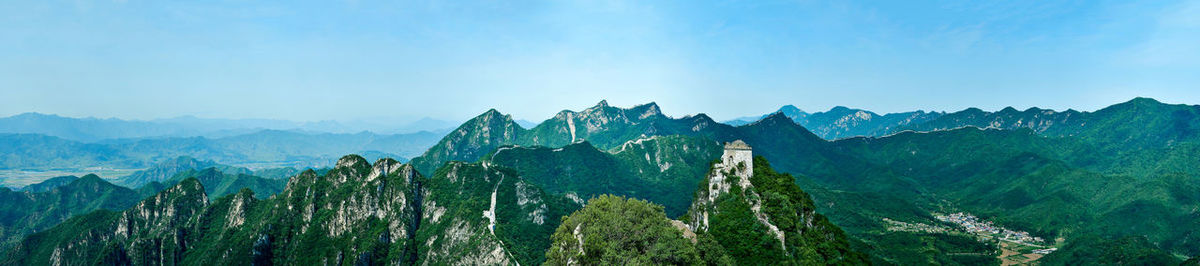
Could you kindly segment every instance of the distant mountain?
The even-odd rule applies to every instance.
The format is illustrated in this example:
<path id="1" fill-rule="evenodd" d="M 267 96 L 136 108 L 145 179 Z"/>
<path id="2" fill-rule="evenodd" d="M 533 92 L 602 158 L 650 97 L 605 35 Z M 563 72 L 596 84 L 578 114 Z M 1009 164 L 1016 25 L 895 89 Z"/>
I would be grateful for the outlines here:
<path id="1" fill-rule="evenodd" d="M 39 134 L 87 143 L 115 139 L 190 137 L 220 138 L 251 133 L 264 130 L 290 130 L 314 133 L 323 133 L 346 134 L 368 131 L 381 134 L 414 133 L 425 131 L 440 133 L 454 127 L 458 123 L 426 117 L 412 122 L 398 122 L 394 120 L 364 120 L 301 122 L 269 119 L 217 119 L 189 116 L 143 121 L 133 120 L 61 117 L 57 115 L 34 113 L 24 113 L 8 117 L 0 118 L 0 133 L 31 134 Z"/>
<path id="2" fill-rule="evenodd" d="M 397 158 L 420 153 L 437 141 L 442 135 L 426 132 L 392 135 L 381 135 L 364 132 L 353 134 L 313 134 L 290 131 L 265 130 L 249 134 L 213 139 L 200 137 L 184 138 L 153 138 L 108 140 L 97 143 L 83 143 L 44 135 L 24 134 L 0 134 L 0 169 L 40 169 L 97 167 L 136 168 L 147 167 L 156 162 L 182 156 L 212 160 L 227 164 L 264 164 L 302 168 L 328 165 L 344 154 L 361 153 L 375 157 L 392 157 Z"/>
<path id="3" fill-rule="evenodd" d="M 806 120 L 809 114 L 808 113 L 793 105 L 785 105 L 774 112 L 776 113 L 780 113 L 795 121 L 799 121 Z M 746 116 L 723 122 L 723 123 L 735 126 L 739 126 L 749 124 L 759 120 L 768 116 L 769 114 L 758 116 Z"/>
<path id="4" fill-rule="evenodd" d="M 1072 110 L 1061 112 L 1036 108 L 1019 111 L 1010 107 L 997 112 L 986 112 L 973 108 L 949 114 L 929 122 L 911 125 L 901 130 L 929 131 L 950 129 L 967 126 L 1006 129 L 1029 128 L 1041 135 L 1060 137 L 1075 136 L 1102 144 L 1132 147 L 1156 147 L 1169 146 L 1176 143 L 1200 140 L 1200 105 L 1165 104 L 1151 98 L 1136 98 L 1129 101 L 1111 106 L 1092 112 L 1080 112 Z"/>
<path id="5" fill-rule="evenodd" d="M 920 124 L 938 118 L 945 113 L 919 111 L 899 113 L 892 113 L 881 115 L 869 111 L 838 106 L 833 108 L 828 111 L 809 114 L 792 105 L 786 105 L 775 112 L 780 113 L 825 139 L 829 140 L 860 136 L 883 136 L 894 132 L 909 125 Z M 760 117 L 745 117 L 723 122 L 730 125 L 738 126 L 752 123 L 768 116 L 764 115 Z"/>
<path id="6" fill-rule="evenodd" d="M 190 169 L 176 174 L 162 183 L 171 185 L 176 184 L 185 179 L 192 178 L 196 178 L 204 185 L 206 194 L 214 198 L 219 198 L 230 194 L 234 194 L 243 189 L 248 189 L 263 197 L 268 197 L 276 194 L 283 190 L 288 181 L 287 179 L 271 179 L 248 174 L 244 172 L 239 172 L 235 169 L 228 169 L 235 172 L 228 172 L 216 167 L 201 168 Z"/>
<path id="7" fill-rule="evenodd" d="M 71 183 L 79 178 L 75 176 L 60 176 L 48 179 L 38 183 L 28 185 L 17 190 L 17 191 L 34 192 L 46 192 L 58 187 Z"/>
<path id="8" fill-rule="evenodd" d="M 337 166 L 321 177 L 310 169 L 291 179 L 284 190 L 274 197 L 259 199 L 249 189 L 211 201 L 199 179 L 188 178 L 123 212 L 101 211 L 79 216 L 51 229 L 30 236 L 5 254 L 3 264 L 50 264 L 85 261 L 107 264 L 150 264 L 161 262 L 172 264 L 311 264 L 325 262 L 336 264 L 516 264 L 540 264 L 549 245 L 549 236 L 561 221 L 557 218 L 579 208 L 568 199 L 544 193 L 536 186 L 524 181 L 511 170 L 478 163 L 452 163 L 440 168 L 432 178 L 423 177 L 410 166 L 386 158 L 370 165 L 360 156 L 346 156 L 337 162 Z"/>
<path id="9" fill-rule="evenodd" d="M 134 138 L 173 135 L 185 132 L 185 129 L 176 127 L 164 127 L 156 123 L 141 121 L 128 121 L 116 119 L 78 118 L 70 118 L 53 115 L 34 113 L 24 113 L 15 116 L 0 118 L 0 133 L 42 134 L 72 140 L 86 142 L 92 142 L 104 139 L 119 138 Z"/>
<path id="10" fill-rule="evenodd" d="M 147 183 L 154 182 L 165 182 L 169 179 L 183 172 L 209 168 L 218 168 L 217 171 L 235 174 L 249 174 L 252 172 L 248 169 L 218 164 L 213 161 L 202 161 L 186 156 L 181 156 L 174 159 L 164 161 L 154 165 L 147 169 L 135 172 L 128 176 L 120 178 L 115 182 L 128 187 L 139 187 Z"/>

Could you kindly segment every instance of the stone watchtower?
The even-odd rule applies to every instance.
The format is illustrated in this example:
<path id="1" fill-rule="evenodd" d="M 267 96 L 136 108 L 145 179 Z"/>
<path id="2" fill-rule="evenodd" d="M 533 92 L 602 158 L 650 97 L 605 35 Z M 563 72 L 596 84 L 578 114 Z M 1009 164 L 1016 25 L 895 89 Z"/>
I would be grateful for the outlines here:
<path id="1" fill-rule="evenodd" d="M 753 160 L 751 147 L 741 140 L 735 140 L 735 141 L 724 144 L 724 151 L 722 156 L 722 160 L 724 164 L 735 170 L 735 175 L 744 177 L 748 179 L 752 172 L 753 168 Z M 744 164 L 744 168 L 738 168 L 738 164 Z"/>

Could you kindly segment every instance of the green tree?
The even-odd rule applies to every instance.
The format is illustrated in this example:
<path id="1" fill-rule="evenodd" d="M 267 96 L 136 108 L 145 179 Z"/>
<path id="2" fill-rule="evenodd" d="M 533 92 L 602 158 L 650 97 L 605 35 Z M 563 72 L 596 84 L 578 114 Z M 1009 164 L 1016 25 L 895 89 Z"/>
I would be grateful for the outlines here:
<path id="1" fill-rule="evenodd" d="M 728 262 L 719 249 L 711 245 L 704 245 L 703 252 L 689 239 L 684 237 L 682 229 L 674 227 L 663 211 L 663 207 L 646 201 L 610 195 L 602 195 L 590 200 L 586 207 L 565 218 L 552 237 L 553 243 L 547 253 L 546 265 L 565 265 L 571 262 L 587 265 L 645 265 L 649 264 L 696 265 L 704 264 L 702 258 Z"/>

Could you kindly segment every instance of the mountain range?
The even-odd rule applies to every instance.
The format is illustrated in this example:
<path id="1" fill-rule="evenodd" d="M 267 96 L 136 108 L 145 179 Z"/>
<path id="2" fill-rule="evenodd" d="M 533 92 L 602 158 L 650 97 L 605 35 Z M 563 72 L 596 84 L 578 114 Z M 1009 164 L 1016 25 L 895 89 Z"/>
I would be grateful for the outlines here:
<path id="1" fill-rule="evenodd" d="M 845 108 L 811 115 L 790 107 L 738 126 L 715 122 L 704 113 L 676 118 L 666 116 L 654 102 L 622 109 L 603 102 L 581 111 L 565 110 L 531 128 L 494 109 L 467 121 L 406 164 L 386 158 L 371 164 L 362 156 L 343 156 L 328 170 L 306 170 L 286 179 L 247 179 L 234 168 L 223 170 L 215 163 L 182 159 L 139 174 L 143 201 L 131 207 L 90 207 L 46 224 L 22 227 L 4 264 L 45 264 L 59 262 L 146 263 L 421 264 L 530 264 L 593 261 L 709 262 L 751 264 L 768 261 L 892 264 L 988 264 L 1037 262 L 1044 264 L 1177 264 L 1200 255 L 1200 235 L 1186 228 L 1199 228 L 1200 155 L 1200 106 L 1166 104 L 1142 97 L 1092 112 L 1005 109 L 994 113 L 973 109 L 952 113 L 914 113 L 883 115 Z M 743 143 L 755 158 L 734 160 L 723 156 L 724 143 Z M 625 230 L 608 224 L 626 224 L 654 232 L 638 239 L 603 233 Z M 616 258 L 606 254 L 646 254 L 645 246 L 666 252 L 663 256 Z M 981 235 L 967 229 L 965 222 L 997 229 L 1000 235 Z M 118 149 L 99 144 L 77 143 L 98 156 Z M 286 180 L 283 188 L 253 180 Z M 947 220 L 952 214 L 972 219 Z M 1042 257 L 1035 249 L 1054 250 Z M 17 213 L 4 219 L 30 216 Z"/>
<path id="2" fill-rule="evenodd" d="M 39 134 L 87 143 L 116 139 L 187 137 L 198 137 L 217 138 L 233 136 L 268 130 L 298 131 L 313 134 L 322 133 L 348 134 L 368 131 L 383 134 L 414 133 L 423 131 L 440 132 L 455 126 L 456 122 L 434 119 L 427 117 L 403 124 L 392 121 L 370 120 L 302 122 L 267 119 L 216 119 L 191 116 L 149 120 L 125 120 L 113 118 L 103 119 L 90 117 L 84 118 L 76 118 L 30 112 L 0 118 L 0 133 L 31 134 Z"/>
<path id="3" fill-rule="evenodd" d="M 350 134 L 334 134 L 330 133 L 314 134 L 291 131 L 265 130 L 248 134 L 213 139 L 202 137 L 176 138 L 151 138 L 108 140 L 95 143 L 86 143 L 38 134 L 0 134 L 0 169 L 43 170 L 60 169 L 111 168 L 134 169 L 146 168 L 157 162 L 182 156 L 207 159 L 231 165 L 253 166 L 259 168 L 293 167 L 298 168 L 327 166 L 344 154 L 356 153 L 376 158 L 389 157 L 404 160 L 409 156 L 419 154 L 438 140 L 442 135 L 429 132 L 391 135 L 381 135 L 365 132 Z"/>

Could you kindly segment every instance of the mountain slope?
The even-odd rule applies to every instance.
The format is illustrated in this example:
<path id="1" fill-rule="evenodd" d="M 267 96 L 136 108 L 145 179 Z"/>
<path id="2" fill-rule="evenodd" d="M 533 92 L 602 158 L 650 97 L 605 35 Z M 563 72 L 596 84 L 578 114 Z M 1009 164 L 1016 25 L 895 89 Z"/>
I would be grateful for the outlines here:
<path id="1" fill-rule="evenodd" d="M 504 115 L 493 109 L 465 123 L 412 162 L 421 172 L 428 172 L 449 161 L 475 161 L 498 148 L 505 145 L 561 147 L 577 141 L 586 140 L 599 149 L 611 149 L 630 141 L 644 137 L 674 135 L 701 136 L 720 140 L 733 139 L 733 127 L 718 123 L 703 114 L 675 119 L 663 115 L 656 104 L 650 103 L 626 109 L 609 106 L 604 100 L 597 105 L 578 112 L 564 111 L 528 130 L 522 128 L 514 122 L 509 115 Z"/>
<path id="2" fill-rule="evenodd" d="M 869 111 L 838 106 L 824 112 L 808 113 L 804 112 L 792 105 L 785 105 L 774 113 L 780 113 L 825 139 L 829 140 L 860 136 L 883 136 L 912 125 L 921 124 L 936 119 L 945 113 L 919 111 L 896 113 L 881 115 Z M 724 122 L 727 124 L 737 126 L 746 125 L 770 116 L 768 113 L 759 117 L 746 117 Z"/>
<path id="3" fill-rule="evenodd" d="M 484 161 L 512 168 L 527 180 L 541 186 L 551 193 L 566 194 L 580 202 L 585 199 L 608 194 L 646 199 L 665 206 L 666 214 L 672 217 L 682 215 L 690 204 L 690 196 L 707 170 L 709 162 L 719 156 L 720 149 L 716 142 L 703 138 L 674 135 L 649 137 L 630 141 L 610 151 L 601 151 L 592 146 L 589 141 L 582 141 L 559 148 L 506 146 L 499 149 Z"/>
<path id="4" fill-rule="evenodd" d="M 510 169 L 493 167 L 483 163 L 452 163 L 442 168 L 431 178 L 422 177 L 412 166 L 382 158 L 372 166 L 361 157 L 352 155 L 341 158 L 335 167 L 323 175 L 308 170 L 290 179 L 286 188 L 275 197 L 259 199 L 248 188 L 209 203 L 199 179 L 188 178 L 131 209 L 120 213 L 101 211 L 77 217 L 50 230 L 30 236 L 9 254 L 6 264 L 43 264 L 53 262 L 134 262 L 161 261 L 167 264 L 238 264 L 261 263 L 294 264 L 336 264 L 341 263 L 378 264 L 540 262 L 549 244 L 548 237 L 560 221 L 556 218 L 578 207 L 565 198 L 546 194 L 538 187 L 524 181 Z"/>
<path id="5" fill-rule="evenodd" d="M 752 157 L 750 147 L 739 141 L 726 145 L 720 162 L 713 165 L 709 174 L 696 193 L 695 201 L 682 221 L 698 234 L 710 234 L 738 264 L 754 264 L 775 263 L 812 265 L 817 264 L 868 264 L 866 255 L 851 250 L 846 236 L 841 229 L 816 212 L 816 208 L 809 195 L 798 188 L 792 176 L 775 172 L 764 157 Z"/>
<path id="6" fill-rule="evenodd" d="M 1151 98 L 1136 98 L 1129 101 L 1111 106 L 1092 112 L 1081 112 L 1070 110 L 1063 112 L 1035 108 L 1019 111 L 1010 107 L 997 112 L 986 112 L 973 108 L 958 112 L 947 114 L 932 121 L 904 128 L 910 130 L 923 131 L 942 130 L 967 126 L 1006 129 L 1029 128 L 1041 135 L 1060 137 L 1075 136 L 1101 144 L 1140 148 L 1169 146 L 1175 143 L 1200 140 L 1200 105 L 1165 104 Z"/>
<path id="7" fill-rule="evenodd" d="M 159 264 L 165 261 L 178 261 L 191 244 L 190 230 L 183 225 L 196 216 L 208 205 L 208 200 L 198 180 L 189 179 L 139 203 L 128 210 L 118 213 L 103 211 L 76 217 L 52 229 L 32 235 L 11 251 L 4 264 L 14 264 L 35 265 L 92 263 L 103 264 Z"/>
<path id="8" fill-rule="evenodd" d="M 561 196 L 547 194 L 539 187 L 526 181 L 512 169 L 494 167 L 487 163 L 470 163 L 452 162 L 439 169 L 436 174 L 425 183 L 426 192 L 422 198 L 422 223 L 415 239 L 421 244 L 418 252 L 423 264 L 467 264 L 484 265 L 507 264 L 540 264 L 550 243 L 549 236 L 562 220 L 558 219 L 576 209 L 580 206 Z"/>
<path id="9" fill-rule="evenodd" d="M 214 167 L 197 170 L 188 170 L 177 174 L 164 182 L 166 184 L 175 184 L 189 178 L 195 178 L 204 184 L 206 194 L 214 198 L 219 198 L 226 195 L 236 193 L 243 189 L 248 189 L 263 197 L 268 197 L 277 194 L 284 189 L 288 181 L 287 179 L 269 179 L 243 173 L 234 172 L 232 173 L 224 172 Z"/>
<path id="10" fill-rule="evenodd" d="M 134 205 L 140 198 L 138 194 L 132 190 L 111 184 L 94 175 L 86 175 L 67 184 L 42 192 L 27 191 L 23 192 L 12 191 L 6 188 L 0 188 L 0 249 L 7 247 L 31 233 L 40 231 L 54 226 L 74 216 L 102 209 L 111 210 L 122 210 Z"/>

